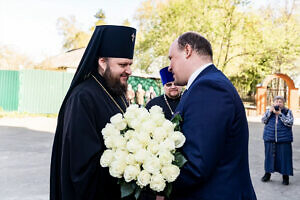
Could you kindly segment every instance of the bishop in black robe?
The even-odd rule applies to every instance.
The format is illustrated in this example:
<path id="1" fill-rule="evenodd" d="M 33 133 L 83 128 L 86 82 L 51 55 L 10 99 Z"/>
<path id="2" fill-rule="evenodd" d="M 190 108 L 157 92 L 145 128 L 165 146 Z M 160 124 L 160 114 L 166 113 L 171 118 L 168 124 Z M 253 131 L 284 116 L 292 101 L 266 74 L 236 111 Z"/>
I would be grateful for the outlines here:
<path id="1" fill-rule="evenodd" d="M 117 179 L 112 177 L 109 173 L 108 168 L 102 168 L 100 165 L 100 158 L 105 148 L 101 131 L 110 120 L 112 116 L 118 113 L 125 112 L 127 103 L 124 95 L 115 95 L 108 86 L 107 81 L 98 72 L 98 61 L 99 57 L 104 57 L 125 58 L 132 59 L 135 39 L 135 29 L 129 27 L 104 25 L 96 27 L 95 31 L 83 56 L 61 107 L 58 118 L 58 122 L 53 145 L 51 163 L 50 186 L 50 200 L 116 200 L 120 199 L 120 187 L 117 183 Z"/>

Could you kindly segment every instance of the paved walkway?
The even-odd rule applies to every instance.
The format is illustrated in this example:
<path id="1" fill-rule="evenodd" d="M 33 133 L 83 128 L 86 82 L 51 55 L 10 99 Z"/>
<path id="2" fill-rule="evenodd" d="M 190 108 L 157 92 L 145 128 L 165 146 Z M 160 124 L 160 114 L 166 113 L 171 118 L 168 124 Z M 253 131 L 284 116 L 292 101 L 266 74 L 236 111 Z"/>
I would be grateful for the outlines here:
<path id="1" fill-rule="evenodd" d="M 51 155 L 51 151 L 55 127 L 56 119 L 42 118 L 26 118 L 18 120 L 0 119 L 0 200 L 44 200 L 49 199 L 49 168 Z M 262 136 L 263 125 L 258 122 L 249 122 L 250 135 L 249 148 L 249 157 L 251 174 L 254 187 L 259 200 L 298 200 L 300 196 L 300 126 L 296 124 L 293 128 L 294 134 L 293 152 L 294 170 L 294 176 L 290 178 L 290 186 L 285 186 L 281 184 L 281 176 L 275 172 L 270 182 L 266 183 L 261 182 L 260 179 L 264 172 L 263 168 L 264 156 L 264 150 Z M 258 117 L 255 121 L 259 121 Z"/>
<path id="2" fill-rule="evenodd" d="M 249 144 L 249 155 L 250 169 L 252 180 L 257 196 L 258 200 L 300 200 L 300 126 L 298 125 L 293 126 L 294 139 L 293 146 L 293 160 L 294 176 L 290 177 L 290 185 L 286 186 L 281 184 L 282 178 L 280 174 L 276 173 L 272 174 L 271 181 L 266 183 L 260 181 L 260 180 L 264 173 L 264 146 L 262 138 L 263 127 L 262 123 L 249 122 L 250 137 Z"/>

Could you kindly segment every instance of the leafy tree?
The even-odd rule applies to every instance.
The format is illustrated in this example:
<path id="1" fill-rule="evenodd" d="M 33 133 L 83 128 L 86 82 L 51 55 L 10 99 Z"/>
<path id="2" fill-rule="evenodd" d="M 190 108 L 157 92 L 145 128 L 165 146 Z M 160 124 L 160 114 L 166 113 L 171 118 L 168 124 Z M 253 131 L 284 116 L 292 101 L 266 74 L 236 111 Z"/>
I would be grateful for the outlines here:
<path id="1" fill-rule="evenodd" d="M 95 25 L 91 27 L 89 32 L 84 31 L 79 28 L 75 17 L 74 16 L 70 16 L 69 18 L 60 17 L 57 21 L 57 28 L 60 34 L 62 34 L 64 38 L 63 47 L 67 50 L 76 49 L 84 47 L 86 47 L 90 39 L 91 35 L 95 28 L 95 26 L 102 25 L 106 24 L 106 17 L 104 12 L 103 9 L 99 9 L 99 11 L 93 16 L 96 18 Z"/>
<path id="2" fill-rule="evenodd" d="M 11 70 L 18 70 L 24 68 L 33 68 L 34 66 L 33 62 L 31 60 L 28 56 L 18 52 L 17 50 L 11 47 L 3 45 L 0 45 L 0 69 Z"/>
<path id="3" fill-rule="evenodd" d="M 90 33 L 87 33 L 77 28 L 77 24 L 76 20 L 74 16 L 70 16 L 72 17 L 66 18 L 60 17 L 57 21 L 57 27 L 59 31 L 59 33 L 63 35 L 64 39 L 63 47 L 68 50 L 74 49 L 81 48 L 86 46 L 91 36 Z"/>
<path id="4" fill-rule="evenodd" d="M 265 76 L 273 72 L 285 72 L 289 73 L 289 69 L 295 69 L 294 61 L 299 56 L 299 21 L 293 13 L 293 9 L 278 10 L 269 8 L 262 8 L 261 11 L 250 9 L 249 1 L 241 0 L 171 0 L 167 1 L 147 0 L 141 4 L 137 12 L 136 19 L 139 23 L 139 33 L 137 39 L 136 52 L 135 56 L 137 62 L 134 67 L 143 69 L 147 71 L 155 60 L 162 57 L 164 58 L 162 64 L 158 68 L 165 66 L 169 63 L 167 57 L 170 44 L 181 34 L 187 31 L 195 31 L 200 33 L 209 40 L 212 44 L 214 56 L 214 62 L 218 68 L 230 77 L 240 91 L 246 91 L 247 94 L 253 94 L 256 86 Z"/>
<path id="5" fill-rule="evenodd" d="M 103 9 L 99 9 L 99 11 L 93 16 L 98 20 L 95 22 L 95 26 L 92 27 L 91 26 L 91 31 L 94 31 L 95 27 L 96 26 L 103 25 L 107 24 L 106 23 L 106 17 L 105 13 Z"/>
<path id="6" fill-rule="evenodd" d="M 124 26 L 130 26 L 131 24 L 129 20 L 127 19 L 125 19 L 122 24 Z"/>

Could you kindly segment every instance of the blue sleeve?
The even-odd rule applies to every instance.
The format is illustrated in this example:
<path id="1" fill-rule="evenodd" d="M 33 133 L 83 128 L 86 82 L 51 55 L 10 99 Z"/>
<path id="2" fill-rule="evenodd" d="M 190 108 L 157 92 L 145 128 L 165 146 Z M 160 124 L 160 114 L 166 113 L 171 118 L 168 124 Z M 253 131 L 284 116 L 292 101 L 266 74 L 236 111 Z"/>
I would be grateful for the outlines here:
<path id="1" fill-rule="evenodd" d="M 175 189 L 177 186 L 183 188 L 190 187 L 205 181 L 214 171 L 219 160 L 221 159 L 226 140 L 226 138 L 233 120 L 235 111 L 234 102 L 233 88 L 226 83 L 222 83 L 211 80 L 198 81 L 197 84 L 191 88 L 183 107 L 183 123 L 182 130 L 186 138 L 186 142 L 183 147 L 183 153 L 188 161 L 182 168 L 179 176 L 174 185 Z"/>
<path id="2" fill-rule="evenodd" d="M 265 124 L 267 124 L 268 121 L 271 115 L 271 113 L 269 109 L 268 108 L 262 118 L 262 122 Z"/>
<path id="3" fill-rule="evenodd" d="M 279 119 L 283 122 L 285 126 L 292 127 L 293 125 L 294 120 L 293 115 L 291 110 L 288 110 L 287 114 L 285 116 L 283 113 L 279 114 Z"/>

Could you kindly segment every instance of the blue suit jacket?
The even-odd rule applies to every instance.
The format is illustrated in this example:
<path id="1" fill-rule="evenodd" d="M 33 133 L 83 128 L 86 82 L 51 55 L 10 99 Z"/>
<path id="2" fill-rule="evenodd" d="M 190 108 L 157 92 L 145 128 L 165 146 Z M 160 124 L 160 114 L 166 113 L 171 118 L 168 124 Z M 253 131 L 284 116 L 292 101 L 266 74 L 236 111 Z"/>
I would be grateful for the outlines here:
<path id="1" fill-rule="evenodd" d="M 199 74 L 190 87 L 184 94 L 176 110 L 183 117 L 182 130 L 186 138 L 186 142 L 182 148 L 182 152 L 188 161 L 183 167 L 177 180 L 174 182 L 171 196 L 171 200 L 255 200 L 256 196 L 252 184 L 250 176 L 248 158 L 248 140 L 249 134 L 247 121 L 243 104 L 235 88 L 222 72 L 217 69 L 214 65 L 210 65 Z"/>

